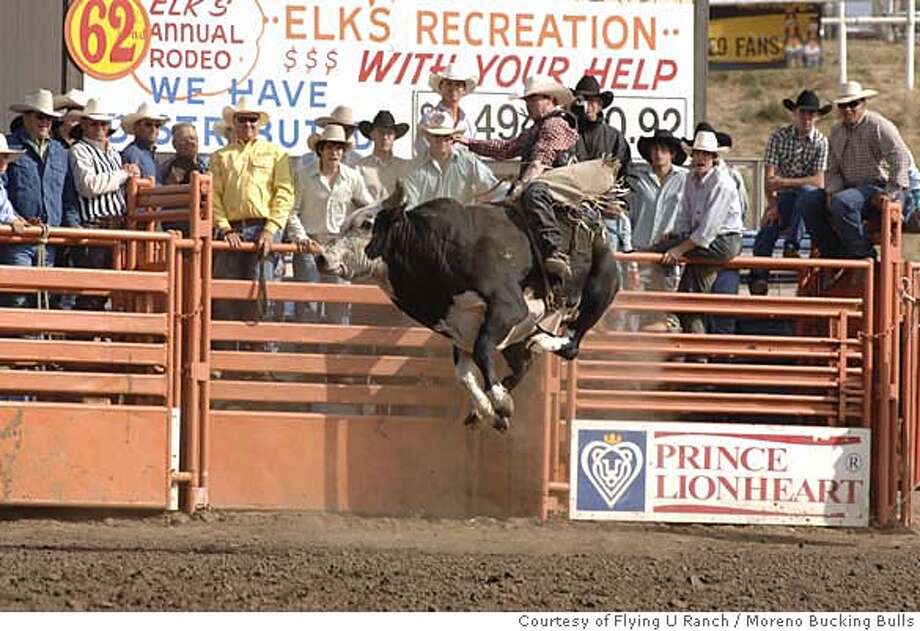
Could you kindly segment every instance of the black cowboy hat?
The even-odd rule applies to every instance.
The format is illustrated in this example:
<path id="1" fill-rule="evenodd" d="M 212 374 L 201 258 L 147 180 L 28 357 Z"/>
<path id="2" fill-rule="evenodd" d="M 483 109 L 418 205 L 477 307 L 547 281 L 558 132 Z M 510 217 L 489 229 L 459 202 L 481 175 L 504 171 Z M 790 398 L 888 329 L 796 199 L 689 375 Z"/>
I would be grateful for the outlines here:
<path id="1" fill-rule="evenodd" d="M 409 125 L 405 123 L 396 123 L 394 118 L 390 111 L 386 110 L 382 110 L 377 113 L 372 121 L 359 121 L 358 128 L 365 137 L 370 138 L 371 131 L 375 128 L 394 128 L 397 139 L 405 135 L 409 129 Z"/>
<path id="2" fill-rule="evenodd" d="M 723 147 L 732 148 L 733 142 L 732 137 L 727 133 L 716 131 L 707 121 L 701 121 L 696 126 L 693 134 L 694 138 L 684 138 L 682 139 L 685 144 L 691 146 L 694 144 L 694 139 L 700 131 L 706 131 L 714 133 L 716 137 L 718 146 Z"/>
<path id="3" fill-rule="evenodd" d="M 594 97 L 602 99 L 602 108 L 606 109 L 611 103 L 614 97 L 612 91 L 600 92 L 600 86 L 596 78 L 592 75 L 584 75 L 578 82 L 572 91 L 576 98 L 581 97 Z"/>
<path id="4" fill-rule="evenodd" d="M 655 131 L 653 135 L 639 138 L 637 145 L 640 154 L 646 162 L 651 163 L 650 153 L 652 145 L 663 145 L 672 148 L 674 152 L 672 163 L 677 165 L 681 165 L 685 163 L 687 159 L 687 155 L 682 146 L 681 140 L 668 131 L 659 129 Z"/>
<path id="5" fill-rule="evenodd" d="M 821 107 L 819 99 L 814 91 L 805 89 L 799 94 L 795 101 L 788 99 L 783 99 L 783 104 L 788 110 L 793 111 L 799 109 L 816 112 L 822 116 L 827 114 L 832 110 L 833 105 L 829 103 Z"/>

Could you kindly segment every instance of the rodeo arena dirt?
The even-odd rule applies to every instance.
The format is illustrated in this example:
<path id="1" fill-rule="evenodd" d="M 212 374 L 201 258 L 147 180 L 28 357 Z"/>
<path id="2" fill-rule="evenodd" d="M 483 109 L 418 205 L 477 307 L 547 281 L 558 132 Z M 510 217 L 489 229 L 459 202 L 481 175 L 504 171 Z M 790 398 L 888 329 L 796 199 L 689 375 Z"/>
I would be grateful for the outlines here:
<path id="1" fill-rule="evenodd" d="M 0 628 L 50 623 L 28 612 L 81 612 L 66 621 L 79 626 L 164 624 L 146 612 L 184 614 L 175 623 L 208 623 L 191 612 L 301 612 L 302 616 L 246 618 L 246 624 L 514 628 L 920 629 L 920 175 L 910 148 L 920 145 L 913 80 L 901 89 L 903 40 L 914 47 L 914 2 L 890 3 L 883 39 L 852 41 L 846 67 L 846 6 L 796 3 L 582 0 L 470 2 L 461 8 L 432 0 L 285 2 L 259 0 L 5 0 L 0 3 L 0 541 Z M 375 617 L 332 617 L 329 612 L 375 612 Z"/>

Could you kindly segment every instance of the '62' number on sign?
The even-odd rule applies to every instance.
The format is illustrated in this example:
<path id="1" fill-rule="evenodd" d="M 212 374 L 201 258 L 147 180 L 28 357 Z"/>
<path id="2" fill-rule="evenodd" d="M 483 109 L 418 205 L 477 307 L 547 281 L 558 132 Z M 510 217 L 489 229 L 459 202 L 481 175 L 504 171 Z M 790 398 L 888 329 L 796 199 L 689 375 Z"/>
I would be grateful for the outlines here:
<path id="1" fill-rule="evenodd" d="M 149 46 L 149 19 L 145 9 L 139 0 L 77 0 L 70 5 L 65 23 L 65 33 L 69 52 L 76 64 L 88 74 L 97 78 L 110 80 L 127 75 L 141 63 Z"/>

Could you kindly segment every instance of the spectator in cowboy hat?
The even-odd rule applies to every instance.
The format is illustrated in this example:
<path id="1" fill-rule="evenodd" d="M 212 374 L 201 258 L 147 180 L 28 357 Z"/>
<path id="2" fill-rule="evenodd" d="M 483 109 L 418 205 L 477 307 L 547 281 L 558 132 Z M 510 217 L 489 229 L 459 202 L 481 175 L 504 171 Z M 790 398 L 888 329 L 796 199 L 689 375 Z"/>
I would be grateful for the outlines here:
<path id="1" fill-rule="evenodd" d="M 323 244 L 337 236 L 347 216 L 356 209 L 374 203 L 358 170 L 341 163 L 345 152 L 354 147 L 354 142 L 340 125 L 327 124 L 321 133 L 314 133 L 308 140 L 308 147 L 320 157 L 317 162 L 295 174 L 297 205 L 291 214 L 287 229 L 290 240 L 298 246 L 298 253 L 294 258 L 294 278 L 299 281 L 336 283 L 345 282 L 335 276 L 320 274 L 311 251 L 317 243 Z M 316 306 L 311 313 L 301 312 L 300 317 L 309 320 L 319 318 L 332 323 L 347 324 L 349 320 L 349 305 L 327 304 L 322 314 Z"/>
<path id="2" fill-rule="evenodd" d="M 172 138 L 171 142 L 176 155 L 159 166 L 157 176 L 157 184 L 164 185 L 188 184 L 193 172 L 205 173 L 207 169 L 207 161 L 198 152 L 198 135 L 196 127 L 191 123 L 181 122 L 173 125 L 171 131 Z"/>
<path id="3" fill-rule="evenodd" d="M 774 245 L 781 234 L 784 238 L 784 257 L 798 257 L 799 242 L 802 235 L 803 215 L 807 207 L 823 208 L 825 196 L 823 190 L 828 158 L 828 140 L 815 126 L 818 118 L 827 114 L 833 107 L 829 104 L 822 106 L 815 92 L 806 89 L 799 94 L 795 101 L 787 98 L 783 100 L 784 107 L 793 113 L 794 123 L 780 128 L 773 132 L 768 139 L 765 152 L 765 191 L 767 207 L 754 243 L 753 256 L 772 256 Z M 768 291 L 768 269 L 752 269 L 750 276 L 750 293 L 756 295 L 765 295 Z"/>
<path id="4" fill-rule="evenodd" d="M 214 222 L 218 237 L 229 244 L 231 250 L 216 253 L 214 267 L 215 278 L 256 280 L 261 272 L 265 280 L 270 281 L 274 274 L 274 265 L 269 254 L 272 246 L 286 226 L 293 206 L 293 184 L 289 159 L 285 151 L 259 136 L 259 131 L 270 119 L 269 114 L 243 96 L 228 112 L 233 123 L 235 140 L 212 156 L 210 166 L 213 183 L 213 204 Z M 215 305 L 215 316 L 219 319 L 253 319 L 252 304 L 241 304 L 237 301 L 221 301 Z M 255 242 L 257 252 L 235 252 L 246 242 Z"/>
<path id="5" fill-rule="evenodd" d="M 463 127 L 455 122 L 447 111 L 437 111 L 428 116 L 421 129 L 428 146 L 428 151 L 416 157 L 409 168 L 409 174 L 404 183 L 406 203 L 411 207 L 439 197 L 453 198 L 463 204 L 474 203 L 480 196 L 495 188 L 497 181 L 491 170 L 474 154 L 468 151 L 458 151 L 453 148 L 455 138 L 463 133 Z"/>
<path id="6" fill-rule="evenodd" d="M 20 114 L 22 125 L 3 140 L 15 151 L 20 152 L 20 158 L 10 165 L 7 174 L 8 196 L 19 215 L 31 224 L 43 224 L 54 227 L 79 225 L 74 184 L 67 148 L 51 137 L 53 125 L 61 116 L 55 111 L 52 93 L 46 89 L 27 93 L 20 103 L 12 105 L 9 109 Z M 48 247 L 41 250 L 34 244 L 8 244 L 4 249 L 0 261 L 6 265 L 33 266 L 40 264 L 51 266 L 55 264 L 56 248 Z M 12 306 L 25 306 L 30 298 L 21 295 L 13 297 Z"/>
<path id="7" fill-rule="evenodd" d="M 450 63 L 443 71 L 433 71 L 429 78 L 429 87 L 440 96 L 440 101 L 430 110 L 424 111 L 419 123 L 420 130 L 415 143 L 415 154 L 419 155 L 424 153 L 427 148 L 424 135 L 421 131 L 422 126 L 428 123 L 427 118 L 438 111 L 447 112 L 462 130 L 463 137 L 470 139 L 475 138 L 475 125 L 460 106 L 462 98 L 475 90 L 479 82 L 477 73 L 471 68 L 461 62 Z"/>
<path id="8" fill-rule="evenodd" d="M 566 109 L 574 99 L 571 91 L 551 77 L 536 75 L 527 79 L 523 93 L 519 98 L 524 100 L 533 125 L 513 139 L 471 140 L 464 138 L 459 140 L 477 154 L 496 159 L 522 158 L 518 181 L 524 188 L 520 202 L 533 231 L 547 273 L 558 279 L 564 279 L 571 274 L 567 255 L 560 250 L 562 234 L 553 209 L 553 198 L 546 183 L 530 181 L 546 169 L 565 165 L 571 157 L 577 138 L 576 126 L 573 115 Z"/>
<path id="9" fill-rule="evenodd" d="M 631 164 L 631 150 L 621 132 L 608 124 L 604 118 L 604 112 L 610 105 L 614 98 L 612 91 L 601 91 L 597 79 L 592 75 L 585 74 L 578 82 L 573 90 L 575 99 L 570 107 L 577 120 L 579 136 L 575 148 L 575 155 L 578 161 L 586 161 L 604 157 L 617 158 L 621 164 L 620 175 L 625 177 Z"/>
<path id="10" fill-rule="evenodd" d="M 329 115 L 320 117 L 315 120 L 315 125 L 321 129 L 329 125 L 336 125 L 344 129 L 347 139 L 352 139 L 358 127 L 352 108 L 345 105 L 337 105 Z M 316 154 L 311 151 L 303 155 L 294 169 L 306 170 L 318 160 Z M 341 163 L 355 168 L 362 157 L 353 147 L 348 149 Z"/>
<path id="11" fill-rule="evenodd" d="M 89 97 L 86 93 L 78 89 L 71 89 L 67 93 L 54 96 L 54 107 L 56 111 L 63 112 L 62 118 L 53 123 L 52 132 L 53 137 L 68 148 L 76 140 L 71 135 L 72 130 L 79 127 L 80 116 L 83 109 L 87 104 Z"/>
<path id="12" fill-rule="evenodd" d="M 129 136 L 133 135 L 135 139 L 122 152 L 122 159 L 125 164 L 137 164 L 140 169 L 142 177 L 149 178 L 156 178 L 157 173 L 156 146 L 159 133 L 164 123 L 168 121 L 169 117 L 153 113 L 150 105 L 146 102 L 141 104 L 137 110 L 125 116 L 121 123 L 122 130 Z"/>
<path id="13" fill-rule="evenodd" d="M 733 167 L 724 160 L 720 160 L 717 167 L 726 170 L 732 178 L 738 190 L 740 203 L 742 208 L 742 218 L 746 217 L 749 209 L 749 198 L 743 176 L 737 168 Z M 701 121 L 696 126 L 694 130 L 694 137 L 701 131 L 708 131 L 713 132 L 716 136 L 719 147 L 728 150 L 732 149 L 733 143 L 732 136 L 727 133 L 715 130 L 709 122 L 705 121 Z M 694 138 L 683 138 L 683 142 L 688 146 L 693 144 Z"/>
<path id="14" fill-rule="evenodd" d="M 874 201 L 882 194 L 902 203 L 904 209 L 904 195 L 909 186 L 910 153 L 895 125 L 876 112 L 867 110 L 867 101 L 879 93 L 873 89 L 864 89 L 858 82 L 847 82 L 841 86 L 839 95 L 835 102 L 840 120 L 831 130 L 829 138 L 829 157 L 825 183 L 828 212 L 817 205 L 805 209 L 804 219 L 813 241 L 824 257 L 860 258 L 876 256 L 875 249 L 863 231 L 863 220 L 870 216 Z"/>
<path id="15" fill-rule="evenodd" d="M 389 110 L 382 110 L 377 113 L 372 121 L 360 121 L 358 128 L 362 134 L 373 141 L 373 154 L 359 160 L 358 167 L 373 199 L 378 200 L 386 198 L 394 189 L 397 181 L 405 177 L 410 161 L 394 156 L 393 151 L 395 142 L 409 131 L 409 125 L 405 123 L 397 123 Z"/>
<path id="16" fill-rule="evenodd" d="M 25 220 L 17 214 L 13 206 L 8 197 L 3 178 L 0 176 L 0 224 L 9 225 L 13 226 L 14 232 L 20 232 L 25 228 L 26 224 Z M 13 163 L 25 154 L 25 150 L 10 149 L 7 144 L 6 137 L 0 134 L 0 175 L 5 174 L 9 165 Z M 0 252 L 4 251 L 0 245 Z"/>
<path id="17" fill-rule="evenodd" d="M 741 251 L 743 226 L 740 203 L 737 188 L 726 170 L 717 167 L 720 157 L 727 149 L 719 146 L 715 132 L 701 130 L 695 137 L 693 144 L 686 147 L 691 153 L 690 173 L 686 179 L 684 191 L 674 230 L 675 236 L 657 243 L 652 250 L 663 253 L 661 264 L 674 266 L 683 258 L 724 262 L 738 255 Z M 716 279 L 718 267 L 694 264 L 688 265 L 682 276 L 678 291 L 697 293 L 709 293 Z M 681 315 L 681 324 L 684 332 L 705 333 L 706 329 L 700 314 Z"/>
<path id="18" fill-rule="evenodd" d="M 139 167 L 135 164 L 123 164 L 120 153 L 108 141 L 115 115 L 98 99 L 90 99 L 82 112 L 80 126 L 80 137 L 70 149 L 70 163 L 78 199 L 78 206 L 81 226 L 88 229 L 123 229 L 126 206 L 123 188 L 129 177 L 140 177 Z M 71 250 L 74 266 L 95 269 L 107 269 L 112 267 L 112 249 L 108 247 L 85 247 Z M 102 310 L 107 299 L 95 296 L 79 296 L 76 305 L 78 309 Z"/>
<path id="19" fill-rule="evenodd" d="M 688 160 L 680 139 L 665 130 L 656 130 L 653 135 L 640 138 L 636 146 L 646 164 L 635 169 L 629 200 L 630 215 L 633 228 L 632 234 L 633 246 L 641 250 L 650 248 L 673 230 L 681 202 L 688 170 L 682 165 Z"/>

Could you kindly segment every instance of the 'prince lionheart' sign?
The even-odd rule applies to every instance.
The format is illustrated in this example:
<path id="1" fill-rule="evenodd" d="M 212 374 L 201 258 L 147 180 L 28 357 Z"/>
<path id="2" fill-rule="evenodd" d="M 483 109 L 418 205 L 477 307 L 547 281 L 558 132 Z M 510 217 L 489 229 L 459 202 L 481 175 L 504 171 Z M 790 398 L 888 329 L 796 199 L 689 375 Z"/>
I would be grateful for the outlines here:
<path id="1" fill-rule="evenodd" d="M 572 429 L 570 482 L 570 518 L 575 519 L 867 526 L 869 515 L 869 430 L 859 429 L 793 426 L 605 421 L 574 421 Z"/>

